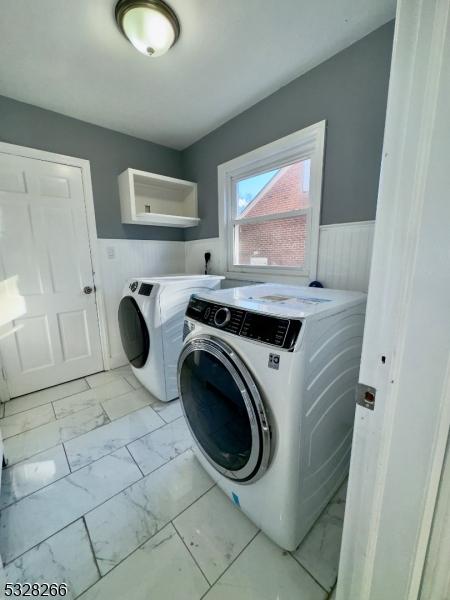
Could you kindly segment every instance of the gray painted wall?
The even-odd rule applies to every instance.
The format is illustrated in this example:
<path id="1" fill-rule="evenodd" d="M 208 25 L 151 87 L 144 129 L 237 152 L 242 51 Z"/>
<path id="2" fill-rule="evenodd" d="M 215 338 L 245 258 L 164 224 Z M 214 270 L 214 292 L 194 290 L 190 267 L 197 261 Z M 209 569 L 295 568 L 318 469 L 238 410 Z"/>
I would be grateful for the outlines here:
<path id="1" fill-rule="evenodd" d="M 184 178 L 199 182 L 199 210 L 202 221 L 200 226 L 186 231 L 186 240 L 218 236 L 217 165 L 323 119 L 327 119 L 327 129 L 321 224 L 331 224 L 375 219 L 376 206 L 394 26 L 392 21 L 284 87 L 231 120 L 199 141 L 183 151 Z"/>
<path id="2" fill-rule="evenodd" d="M 125 225 L 121 223 L 117 176 L 128 167 L 145 170 L 176 177 L 182 177 L 181 152 L 174 150 L 71 118 L 56 113 L 0 96 L 0 141 L 41 149 L 52 152 L 90 160 L 97 229 L 99 238 L 112 238 L 184 240 L 184 229 L 131 225 Z"/>
<path id="3" fill-rule="evenodd" d="M 182 152 L 93 125 L 56 113 L 0 96 L 0 141 L 26 146 L 90 160 L 98 237 L 105 238 L 180 240 L 218 236 L 217 166 L 223 162 L 323 119 L 327 119 L 327 132 L 321 224 L 329 224 L 373 219 L 375 214 L 394 24 L 391 22 L 287 85 L 231 120 Z M 199 227 L 188 229 L 125 225 L 121 224 L 117 175 L 129 167 L 197 181 L 199 186 L 199 211 L 202 221 Z"/>

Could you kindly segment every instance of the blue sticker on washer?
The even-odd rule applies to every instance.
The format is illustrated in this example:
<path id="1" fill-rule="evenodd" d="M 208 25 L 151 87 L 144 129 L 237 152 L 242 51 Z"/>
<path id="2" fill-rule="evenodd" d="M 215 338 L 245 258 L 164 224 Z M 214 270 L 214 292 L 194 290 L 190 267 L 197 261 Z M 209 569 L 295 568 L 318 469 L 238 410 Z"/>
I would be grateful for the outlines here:
<path id="1" fill-rule="evenodd" d="M 232 499 L 235 505 L 239 507 L 240 507 L 240 503 L 239 498 L 233 491 L 232 493 Z"/>

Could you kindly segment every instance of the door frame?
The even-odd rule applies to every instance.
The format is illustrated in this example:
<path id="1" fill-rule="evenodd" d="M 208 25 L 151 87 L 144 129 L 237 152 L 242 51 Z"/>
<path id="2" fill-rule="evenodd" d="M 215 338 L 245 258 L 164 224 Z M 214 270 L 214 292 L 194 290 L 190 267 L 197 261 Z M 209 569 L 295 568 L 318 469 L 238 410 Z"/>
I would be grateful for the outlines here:
<path id="1" fill-rule="evenodd" d="M 450 351 L 447 333 L 450 329 L 448 302 L 450 295 L 450 278 L 448 273 L 450 205 L 448 201 L 450 174 L 445 162 L 450 153 L 448 98 L 450 94 L 449 72 L 450 18 L 450 0 L 398 0 L 374 244 L 360 377 L 361 382 L 376 389 L 374 411 L 357 406 L 336 600 L 377 600 L 381 598 L 416 600 L 419 595 L 443 465 L 450 422 Z"/>
<path id="2" fill-rule="evenodd" d="M 448 444 L 446 454 L 445 463 L 442 475 L 433 523 L 433 526 L 426 561 L 422 583 L 420 599 L 425 600 L 442 599 L 450 597 L 450 574 L 447 560 L 442 560 L 442 556 L 447 559 L 450 555 L 450 444 Z"/>
<path id="3" fill-rule="evenodd" d="M 85 159 L 77 158 L 33 148 L 20 146 L 0 141 L 0 152 L 11 155 L 80 168 L 81 172 L 88 233 L 89 247 L 95 291 L 97 318 L 99 330 L 102 360 L 104 370 L 110 370 L 110 362 L 106 315 L 98 247 L 98 242 L 91 175 L 90 161 Z M 3 379 L 3 386 L 0 384 L 0 402 L 6 400 L 1 397 L 1 388 L 8 385 Z M 0 378 L 2 378 L 2 373 L 0 369 Z"/>

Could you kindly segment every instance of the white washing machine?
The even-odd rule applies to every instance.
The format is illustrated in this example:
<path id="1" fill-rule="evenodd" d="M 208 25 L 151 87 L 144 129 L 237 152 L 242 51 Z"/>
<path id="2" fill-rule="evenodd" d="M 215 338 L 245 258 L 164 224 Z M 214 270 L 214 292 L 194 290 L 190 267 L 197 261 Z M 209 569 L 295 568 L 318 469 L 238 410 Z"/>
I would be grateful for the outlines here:
<path id="1" fill-rule="evenodd" d="M 170 401 L 178 396 L 177 385 L 177 363 L 182 344 L 184 314 L 191 295 L 197 292 L 219 289 L 222 276 L 180 275 L 174 276 L 147 278 L 138 278 L 127 281 L 119 307 L 118 316 L 121 339 L 125 353 L 135 375 L 148 390 L 161 401 Z"/>
<path id="2" fill-rule="evenodd" d="M 178 365 L 178 386 L 185 416 L 196 443 L 194 448 L 201 464 L 236 505 L 279 546 L 288 550 L 296 548 L 347 475 L 350 455 L 355 406 L 355 395 L 360 363 L 366 297 L 363 293 L 267 284 L 197 294 L 190 299 L 185 322 L 185 339 Z"/>

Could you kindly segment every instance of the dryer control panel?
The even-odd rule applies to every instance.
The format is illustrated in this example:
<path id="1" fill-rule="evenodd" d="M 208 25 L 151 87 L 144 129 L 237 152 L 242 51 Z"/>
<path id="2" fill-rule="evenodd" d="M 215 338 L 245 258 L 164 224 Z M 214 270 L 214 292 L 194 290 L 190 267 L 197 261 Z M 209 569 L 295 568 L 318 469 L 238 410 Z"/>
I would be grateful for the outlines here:
<path id="1" fill-rule="evenodd" d="M 229 333 L 288 350 L 292 350 L 298 337 L 302 324 L 301 320 L 295 319 L 287 319 L 263 314 L 218 304 L 194 296 L 192 296 L 185 315 L 194 320 Z"/>
<path id="2" fill-rule="evenodd" d="M 150 296 L 153 288 L 152 284 L 141 282 L 143 283 L 139 284 L 139 281 L 132 281 L 128 286 L 130 290 L 133 294 L 137 292 L 138 295 Z"/>

